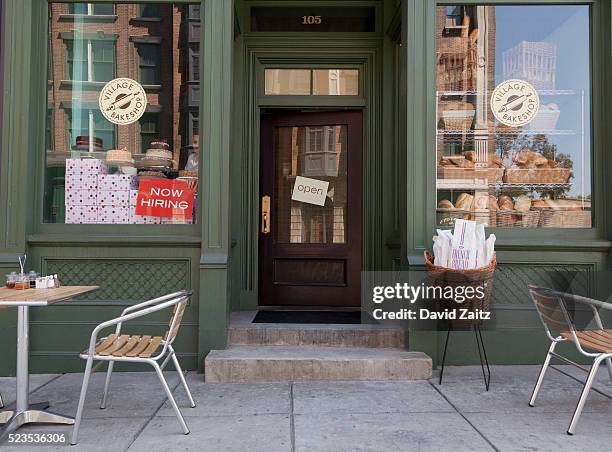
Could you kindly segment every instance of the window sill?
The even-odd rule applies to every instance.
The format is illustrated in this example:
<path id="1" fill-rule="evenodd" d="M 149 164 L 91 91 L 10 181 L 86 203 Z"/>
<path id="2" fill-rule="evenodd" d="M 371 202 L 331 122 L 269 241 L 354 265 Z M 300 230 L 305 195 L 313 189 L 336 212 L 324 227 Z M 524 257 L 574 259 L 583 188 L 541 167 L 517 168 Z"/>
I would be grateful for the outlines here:
<path id="1" fill-rule="evenodd" d="M 179 225 L 185 227 L 183 235 L 172 235 L 162 229 L 168 226 L 178 226 L 176 225 L 101 225 L 107 227 L 107 233 L 100 232 L 100 225 L 52 225 L 56 226 L 65 226 L 65 234 L 56 232 L 35 234 L 28 236 L 28 243 L 40 246 L 65 246 L 96 245 L 100 246 L 109 245 L 123 245 L 129 247 L 143 247 L 186 246 L 190 247 L 199 245 L 202 241 L 197 233 L 197 225 Z M 67 232 L 72 228 L 73 232 Z M 191 234 L 186 232 L 191 230 Z M 91 229 L 95 230 L 92 234 Z"/>
<path id="2" fill-rule="evenodd" d="M 146 92 L 157 92 L 162 90 L 162 85 L 160 84 L 148 85 L 144 84 L 146 85 L 142 85 Z"/>
<path id="3" fill-rule="evenodd" d="M 115 15 L 97 15 L 75 14 L 61 14 L 59 17 L 59 21 L 66 22 L 73 22 L 77 21 L 88 22 L 115 22 L 119 16 Z"/>
<path id="4" fill-rule="evenodd" d="M 139 17 L 134 17 L 129 20 L 132 22 L 161 22 L 161 18 L 159 17 L 145 17 L 137 16 Z"/>
<path id="5" fill-rule="evenodd" d="M 86 81 L 64 80 L 60 80 L 60 88 L 70 88 L 77 87 L 81 89 L 100 90 L 108 82 Z"/>

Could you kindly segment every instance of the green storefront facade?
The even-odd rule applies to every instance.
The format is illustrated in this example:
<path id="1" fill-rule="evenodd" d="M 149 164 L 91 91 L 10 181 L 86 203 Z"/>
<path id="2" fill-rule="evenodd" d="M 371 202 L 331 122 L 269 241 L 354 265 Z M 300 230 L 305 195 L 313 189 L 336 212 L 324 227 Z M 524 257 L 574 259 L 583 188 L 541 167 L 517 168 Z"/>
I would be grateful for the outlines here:
<path id="1" fill-rule="evenodd" d="M 177 289 L 188 288 L 194 291 L 176 347 L 186 369 L 201 369 L 208 350 L 225 348 L 230 312 L 266 306 L 260 295 L 261 190 L 263 153 L 262 126 L 267 115 L 360 112 L 362 141 L 358 191 L 350 194 L 349 203 L 360 203 L 360 270 L 411 270 L 424 268 L 423 251 L 431 248 L 431 238 L 439 223 L 438 162 L 441 131 L 439 106 L 441 53 L 436 44 L 440 20 L 445 20 L 443 35 L 451 30 L 461 45 L 462 28 L 477 40 L 474 23 L 480 7 L 553 8 L 576 7 L 579 15 L 586 11 L 586 35 L 577 40 L 587 45 L 588 63 L 574 80 L 586 81 L 586 93 L 580 98 L 582 151 L 574 156 L 574 181 L 587 188 L 566 197 L 589 202 L 593 227 L 496 227 L 498 264 L 494 306 L 495 329 L 485 333 L 492 363 L 540 363 L 546 341 L 525 289 L 527 283 L 541 281 L 553 271 L 581 272 L 589 286 L 595 286 L 597 274 L 610 266 L 612 208 L 606 197 L 612 195 L 612 159 L 608 156 L 612 133 L 609 104 L 612 100 L 612 8 L 609 0 L 535 1 L 323 0 L 203 0 L 199 5 L 199 86 L 193 106 L 198 110 L 199 160 L 199 203 L 194 224 L 69 224 L 49 220 L 45 205 L 50 191 L 46 152 L 47 133 L 49 37 L 50 2 L 46 0 L 3 0 L 2 5 L 2 144 L 0 152 L 0 270 L 6 273 L 17 270 L 17 256 L 27 252 L 29 270 L 59 274 L 64 283 L 100 284 L 100 291 L 66 305 L 31 312 L 31 368 L 33 372 L 83 371 L 77 356 L 95 325 L 119 313 L 124 306 Z M 15 311 L 0 309 L 0 375 L 14 375 Z M 330 91 L 318 96 L 313 84 L 318 70 L 358 74 L 355 91 L 342 96 Z M 409 349 L 423 351 L 439 361 L 444 333 L 409 331 Z M 278 70 L 309 72 L 310 87 L 302 92 L 283 91 L 283 84 L 267 82 Z M 453 363 L 476 363 L 470 335 L 459 333 Z M 343 15 L 358 18 L 340 23 L 343 31 L 317 29 L 316 17 L 338 21 Z M 504 21 L 517 18 L 499 9 L 497 27 L 499 47 L 503 41 Z M 164 317 L 137 324 L 137 328 L 164 328 Z M 570 101 L 562 104 L 558 135 L 563 135 L 563 112 L 575 110 Z M 564 41 L 557 41 L 559 68 L 567 58 Z M 564 90 L 568 87 L 555 88 L 541 87 L 542 97 Z M 480 40 L 485 49 L 494 45 L 481 31 Z M 294 30 L 286 19 L 293 14 L 300 18 Z M 168 4 L 164 1 L 130 2 L 136 4 Z M 480 17 L 479 28 L 493 24 Z M 559 24 L 571 23 L 561 13 Z M 471 97 L 473 88 L 460 87 Z M 177 11 L 184 2 L 173 2 Z M 473 129 L 458 135 L 475 134 Z"/>

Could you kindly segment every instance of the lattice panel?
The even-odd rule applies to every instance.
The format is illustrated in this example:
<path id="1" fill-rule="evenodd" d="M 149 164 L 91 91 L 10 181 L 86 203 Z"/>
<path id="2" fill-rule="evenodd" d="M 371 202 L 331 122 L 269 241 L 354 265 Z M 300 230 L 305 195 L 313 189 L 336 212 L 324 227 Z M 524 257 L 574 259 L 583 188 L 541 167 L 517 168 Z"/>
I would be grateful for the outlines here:
<path id="1" fill-rule="evenodd" d="M 495 304 L 532 304 L 527 288 L 528 283 L 541 286 L 554 288 L 558 290 L 571 292 L 583 295 L 588 295 L 590 290 L 592 273 L 594 269 L 592 265 L 540 265 L 518 264 L 500 264 L 496 267 L 493 292 L 493 300 Z"/>
<path id="2" fill-rule="evenodd" d="M 130 301 L 140 301 L 157 297 L 175 291 L 191 287 L 190 280 L 190 262 L 186 260 L 166 260 L 162 261 L 150 260 L 84 259 L 46 259 L 44 265 L 46 274 L 58 274 L 61 282 L 66 285 L 100 285 L 100 290 L 79 298 L 83 300 Z"/>

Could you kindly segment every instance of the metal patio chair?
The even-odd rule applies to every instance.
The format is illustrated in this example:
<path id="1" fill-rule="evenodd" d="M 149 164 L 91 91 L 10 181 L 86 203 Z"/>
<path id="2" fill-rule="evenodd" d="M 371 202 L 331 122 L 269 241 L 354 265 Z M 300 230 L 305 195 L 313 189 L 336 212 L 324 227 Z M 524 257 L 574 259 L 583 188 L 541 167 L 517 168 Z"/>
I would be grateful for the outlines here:
<path id="1" fill-rule="evenodd" d="M 101 364 L 108 361 L 108 367 L 100 409 L 105 408 L 114 362 L 146 363 L 152 366 L 156 371 L 166 395 L 174 410 L 184 434 L 188 434 L 189 430 L 162 372 L 168 362 L 172 360 L 189 400 L 191 407 L 196 407 L 172 345 L 177 335 L 185 310 L 187 302 L 193 292 L 183 290 L 131 306 L 123 310 L 122 314 L 118 317 L 99 324 L 92 332 L 88 349 L 81 353 L 80 357 L 87 360 L 80 397 L 71 440 L 71 444 L 77 444 L 79 431 L 90 375 Z M 168 329 L 163 336 L 133 335 L 121 334 L 122 323 L 125 322 L 173 307 Z M 98 335 L 102 330 L 115 325 L 115 333 L 98 339 Z M 94 368 L 93 361 L 100 361 Z"/>
<path id="2" fill-rule="evenodd" d="M 535 385 L 529 404 L 533 407 L 543 381 L 547 369 L 553 357 L 589 373 L 585 382 L 557 368 L 552 368 L 584 384 L 581 394 L 567 431 L 568 435 L 573 435 L 598 369 L 602 362 L 606 361 L 610 378 L 612 382 L 612 329 L 604 329 L 598 309 L 612 310 L 612 304 L 576 295 L 554 291 L 554 290 L 530 285 L 529 290 L 547 335 L 551 342 L 549 349 Z M 567 301 L 589 308 L 593 315 L 593 319 L 596 329 L 588 330 L 578 330 L 567 309 Z M 554 350 L 559 342 L 572 341 L 580 354 L 594 361 L 589 369 L 559 354 Z M 612 396 L 593 388 L 593 391 L 612 399 Z"/>

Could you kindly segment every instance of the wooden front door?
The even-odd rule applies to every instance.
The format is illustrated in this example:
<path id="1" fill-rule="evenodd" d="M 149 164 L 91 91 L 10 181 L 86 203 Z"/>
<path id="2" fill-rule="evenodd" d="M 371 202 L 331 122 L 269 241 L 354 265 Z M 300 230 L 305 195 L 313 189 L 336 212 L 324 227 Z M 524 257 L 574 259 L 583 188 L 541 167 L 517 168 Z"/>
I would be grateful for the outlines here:
<path id="1" fill-rule="evenodd" d="M 362 259 L 362 113 L 358 111 L 315 113 L 288 113 L 263 115 L 261 126 L 259 275 L 259 305 L 270 306 L 278 305 L 360 307 L 360 275 Z M 306 202 L 292 199 L 294 190 L 311 198 Z M 306 178 L 306 183 L 295 183 L 298 176 Z"/>

